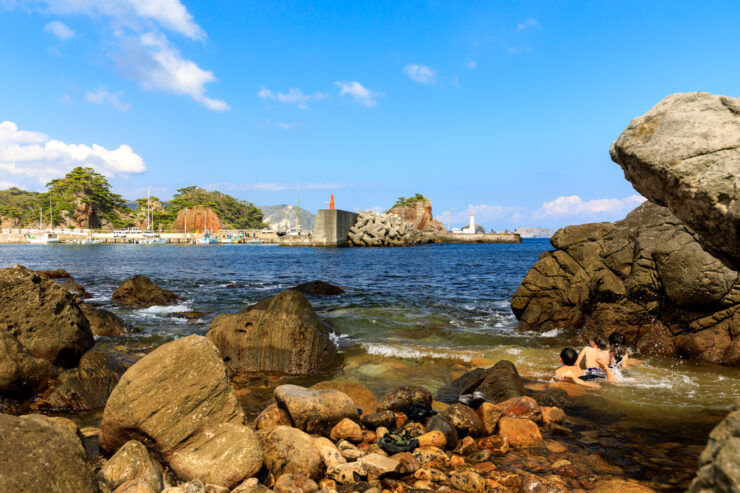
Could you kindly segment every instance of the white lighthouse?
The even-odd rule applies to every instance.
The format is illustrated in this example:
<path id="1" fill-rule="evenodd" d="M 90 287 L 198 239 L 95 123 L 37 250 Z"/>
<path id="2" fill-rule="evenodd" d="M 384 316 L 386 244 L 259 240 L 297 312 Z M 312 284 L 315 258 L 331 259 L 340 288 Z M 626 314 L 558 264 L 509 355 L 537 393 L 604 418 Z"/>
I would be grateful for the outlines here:
<path id="1" fill-rule="evenodd" d="M 476 232 L 474 213 L 474 211 L 471 207 L 470 214 L 470 221 L 468 226 L 463 228 L 462 227 L 462 232 L 468 234 L 472 234 Z"/>

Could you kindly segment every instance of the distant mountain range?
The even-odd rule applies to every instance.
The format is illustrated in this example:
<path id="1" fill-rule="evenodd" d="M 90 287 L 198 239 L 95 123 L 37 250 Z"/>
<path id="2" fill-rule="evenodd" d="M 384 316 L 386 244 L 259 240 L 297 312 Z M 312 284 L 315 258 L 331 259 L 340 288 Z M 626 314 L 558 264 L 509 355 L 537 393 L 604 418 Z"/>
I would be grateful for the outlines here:
<path id="1" fill-rule="evenodd" d="M 522 238 L 550 238 L 555 233 L 552 229 L 539 227 L 523 227 L 515 229 L 514 233 L 518 233 Z"/>
<path id="2" fill-rule="evenodd" d="M 272 230 L 279 231 L 287 231 L 291 228 L 297 226 L 298 212 L 298 207 L 294 205 L 281 204 L 272 206 L 256 206 L 263 212 L 263 222 L 267 223 Z M 312 231 L 313 229 L 316 215 L 300 207 L 300 220 L 303 231 Z"/>

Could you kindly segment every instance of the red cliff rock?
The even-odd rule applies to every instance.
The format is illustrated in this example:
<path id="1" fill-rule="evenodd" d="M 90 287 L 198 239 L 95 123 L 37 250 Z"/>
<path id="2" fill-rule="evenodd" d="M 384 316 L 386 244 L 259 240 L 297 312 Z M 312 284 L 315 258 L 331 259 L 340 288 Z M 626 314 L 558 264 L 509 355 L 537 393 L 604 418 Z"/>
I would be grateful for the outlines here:
<path id="1" fill-rule="evenodd" d="M 389 212 L 403 218 L 405 222 L 414 224 L 420 231 L 443 232 L 447 231 L 442 222 L 435 219 L 432 214 L 432 204 L 428 199 L 423 201 L 418 201 L 406 206 L 397 206 L 392 208 Z"/>
<path id="2" fill-rule="evenodd" d="M 193 207 L 195 208 L 184 209 L 179 212 L 172 227 L 173 231 L 185 231 L 185 220 L 187 215 L 187 232 L 193 232 L 197 231 L 202 232 L 207 230 L 211 232 L 220 231 L 222 227 L 219 217 L 212 209 L 204 207 Z"/>

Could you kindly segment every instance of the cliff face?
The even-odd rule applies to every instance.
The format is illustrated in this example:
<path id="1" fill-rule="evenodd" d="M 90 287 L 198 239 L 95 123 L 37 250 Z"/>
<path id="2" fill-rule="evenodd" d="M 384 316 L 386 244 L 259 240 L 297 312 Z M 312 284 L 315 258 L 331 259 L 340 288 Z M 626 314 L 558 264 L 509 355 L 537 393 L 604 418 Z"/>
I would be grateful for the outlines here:
<path id="1" fill-rule="evenodd" d="M 404 218 L 405 223 L 412 223 L 419 231 L 440 232 L 444 232 L 447 230 L 441 222 L 433 218 L 431 201 L 425 200 L 415 201 L 408 205 L 402 205 L 394 207 L 388 212 Z"/>
<path id="2" fill-rule="evenodd" d="M 696 234 L 666 208 L 647 202 L 616 223 L 598 223 L 567 227 L 557 231 L 550 241 L 555 250 L 543 254 L 513 295 L 511 307 L 519 321 L 519 330 L 547 331 L 555 328 L 572 330 L 582 343 L 599 333 L 623 332 L 629 343 L 643 353 L 678 356 L 726 365 L 740 365 L 740 284 L 737 273 L 702 249 Z"/>
<path id="3" fill-rule="evenodd" d="M 173 231 L 181 232 L 186 230 L 185 220 L 187 215 L 187 232 L 203 232 L 207 230 L 210 232 L 218 232 L 222 228 L 220 220 L 218 216 L 212 209 L 204 207 L 192 207 L 194 208 L 180 210 L 172 227 Z"/>

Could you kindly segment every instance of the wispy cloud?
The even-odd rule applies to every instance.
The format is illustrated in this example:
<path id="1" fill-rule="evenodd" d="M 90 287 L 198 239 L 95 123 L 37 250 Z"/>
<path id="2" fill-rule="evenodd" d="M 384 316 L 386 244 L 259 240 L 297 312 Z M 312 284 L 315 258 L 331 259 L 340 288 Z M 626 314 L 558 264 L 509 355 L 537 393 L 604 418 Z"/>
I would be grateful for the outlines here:
<path id="1" fill-rule="evenodd" d="M 258 92 L 258 96 L 263 99 L 270 100 L 275 100 L 281 103 L 292 104 L 296 104 L 301 109 L 307 109 L 307 103 L 314 101 L 318 101 L 326 98 L 329 94 L 320 92 L 315 92 L 311 94 L 304 94 L 300 89 L 290 88 L 287 93 L 275 92 L 267 88 L 263 88 Z"/>
<path id="2" fill-rule="evenodd" d="M 458 227 L 468 224 L 471 210 L 474 212 L 476 224 L 488 225 L 495 221 L 511 218 L 514 214 L 522 212 L 520 208 L 495 204 L 470 204 L 466 208 L 459 210 L 447 210 L 441 213 L 437 218 L 445 224 L 454 227 Z"/>
<path id="3" fill-rule="evenodd" d="M 533 18 L 527 18 L 526 20 L 518 24 L 517 23 L 516 31 L 521 31 L 540 28 L 540 24 L 537 19 Z"/>
<path id="4" fill-rule="evenodd" d="M 349 96 L 355 99 L 356 102 L 367 107 L 371 107 L 377 105 L 376 98 L 380 97 L 380 94 L 365 88 L 363 85 L 356 81 L 345 82 L 343 81 L 338 81 L 334 83 L 340 89 L 339 94 L 341 96 Z"/>
<path id="5" fill-rule="evenodd" d="M 266 120 L 262 121 L 259 121 L 256 123 L 258 127 L 275 127 L 279 128 L 283 130 L 293 130 L 299 128 L 303 126 L 303 124 L 299 122 L 285 122 L 274 120 Z"/>
<path id="6" fill-rule="evenodd" d="M 41 132 L 19 130 L 18 126 L 10 121 L 0 122 L 0 175 L 11 175 L 20 183 L 28 187 L 41 185 L 64 174 L 76 166 L 88 166 L 109 177 L 146 172 L 146 166 L 142 158 L 127 145 L 121 145 L 116 149 L 108 149 L 100 145 L 70 144 L 50 138 Z"/>
<path id="7" fill-rule="evenodd" d="M 222 111 L 230 109 L 225 101 L 205 96 L 205 85 L 217 80 L 211 71 L 203 70 L 193 62 L 182 57 L 177 49 L 162 34 L 151 32 L 136 36 L 125 37 L 121 42 L 119 52 L 112 54 L 119 70 L 123 75 L 137 82 L 143 90 L 155 90 L 186 95 L 207 108 L 214 111 Z"/>
<path id="8" fill-rule="evenodd" d="M 404 71 L 410 78 L 416 82 L 423 84 L 430 84 L 435 82 L 437 77 L 435 72 L 427 66 L 423 65 L 413 64 L 409 64 L 404 67 Z"/>
<path id="9" fill-rule="evenodd" d="M 44 28 L 45 31 L 50 33 L 59 39 L 63 41 L 71 38 L 75 36 L 75 31 L 73 30 L 63 23 L 55 20 L 47 24 Z"/>
<path id="10" fill-rule="evenodd" d="M 473 69 L 477 67 L 477 63 L 473 60 L 468 60 L 465 62 L 465 66 L 470 69 Z"/>
<path id="11" fill-rule="evenodd" d="M 540 208 L 533 215 L 534 218 L 554 218 L 570 216 L 575 216 L 583 218 L 593 218 L 606 216 L 611 217 L 615 216 L 619 217 L 632 209 L 646 200 L 645 198 L 636 194 L 621 199 L 613 198 L 597 199 L 585 201 L 578 195 L 564 196 L 559 197 L 552 201 L 544 202 Z"/>
<path id="12" fill-rule="evenodd" d="M 85 94 L 85 100 L 88 102 L 99 105 L 108 102 L 116 109 L 123 112 L 127 112 L 131 108 L 131 104 L 122 102 L 120 99 L 124 91 L 119 91 L 111 94 L 106 88 L 101 86 L 95 92 L 87 91 Z"/>

